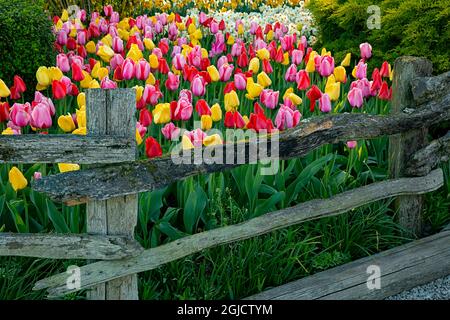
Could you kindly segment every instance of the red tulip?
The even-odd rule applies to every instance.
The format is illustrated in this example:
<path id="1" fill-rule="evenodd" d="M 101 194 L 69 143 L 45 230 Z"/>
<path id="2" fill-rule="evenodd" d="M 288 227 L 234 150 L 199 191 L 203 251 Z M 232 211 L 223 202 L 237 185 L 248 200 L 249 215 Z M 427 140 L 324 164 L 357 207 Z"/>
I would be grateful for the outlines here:
<path id="1" fill-rule="evenodd" d="M 5 121 L 9 120 L 9 107 L 10 109 L 8 102 L 0 102 L 0 123 Z"/>
<path id="2" fill-rule="evenodd" d="M 82 71 L 82 67 L 78 64 L 74 62 L 73 61 L 71 66 L 72 68 L 72 80 L 75 81 L 80 81 L 84 80 L 85 77 Z"/>
<path id="3" fill-rule="evenodd" d="M 59 100 L 64 98 L 66 95 L 66 88 L 64 84 L 60 81 L 54 80 L 52 83 L 52 91 L 54 99 L 55 99 Z"/>
<path id="4" fill-rule="evenodd" d="M 150 112 L 147 108 L 145 108 L 141 110 L 139 116 L 139 121 L 143 126 L 148 127 L 152 122 L 152 116 Z"/>
<path id="5" fill-rule="evenodd" d="M 197 112 L 200 116 L 205 115 L 211 115 L 211 112 L 210 107 L 209 107 L 207 102 L 203 99 L 199 99 L 196 104 L 195 108 Z"/>
<path id="6" fill-rule="evenodd" d="M 259 112 L 257 113 L 252 113 L 250 116 L 249 122 L 247 126 L 248 129 L 252 129 L 258 132 L 262 130 L 266 130 L 267 132 L 271 132 L 274 128 L 272 121 L 272 120 L 267 118 L 263 113 Z"/>
<path id="7" fill-rule="evenodd" d="M 297 88 L 300 90 L 306 90 L 310 85 L 310 80 L 308 72 L 304 71 L 306 70 L 301 70 L 297 73 L 296 77 L 297 83 Z"/>
<path id="8" fill-rule="evenodd" d="M 389 90 L 388 85 L 384 80 L 383 83 L 382 82 L 381 87 L 378 94 L 378 98 L 382 100 L 390 100 L 392 96 L 392 86 Z"/>
<path id="9" fill-rule="evenodd" d="M 249 60 L 246 52 L 244 50 L 239 56 L 237 60 L 237 65 L 241 68 L 246 68 L 248 66 Z"/>
<path id="10" fill-rule="evenodd" d="M 167 74 L 170 70 L 167 62 L 166 59 L 162 58 L 159 58 L 158 61 L 159 61 L 158 70 L 163 74 Z"/>
<path id="11" fill-rule="evenodd" d="M 146 150 L 146 154 L 148 158 L 151 158 L 158 157 L 162 156 L 162 149 L 160 145 L 156 139 L 152 137 L 148 137 L 145 142 Z"/>
<path id="12" fill-rule="evenodd" d="M 307 91 L 306 96 L 309 98 L 310 102 L 310 111 L 314 113 L 315 103 L 322 95 L 322 94 L 319 88 L 315 85 L 313 85 L 310 90 Z"/>
<path id="13" fill-rule="evenodd" d="M 23 80 L 20 76 L 16 75 L 14 77 L 14 86 L 19 93 L 24 93 L 26 90 L 26 86 Z"/>

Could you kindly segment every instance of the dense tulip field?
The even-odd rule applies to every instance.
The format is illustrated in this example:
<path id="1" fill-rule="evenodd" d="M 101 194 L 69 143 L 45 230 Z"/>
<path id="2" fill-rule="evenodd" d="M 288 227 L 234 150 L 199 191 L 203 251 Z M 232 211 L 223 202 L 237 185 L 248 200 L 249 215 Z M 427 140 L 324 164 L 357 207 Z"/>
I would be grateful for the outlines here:
<path id="1" fill-rule="evenodd" d="M 252 13 L 227 15 L 217 11 L 205 13 L 194 8 L 185 16 L 175 13 L 159 13 L 154 15 L 122 16 L 111 6 L 105 6 L 101 12 L 77 11 L 73 16 L 66 10 L 52 19 L 57 59 L 36 69 L 37 87 L 32 87 L 17 74 L 12 84 L 0 80 L 0 132 L 4 135 L 35 134 L 87 135 L 86 89 L 134 88 L 136 95 L 136 140 L 140 158 L 156 158 L 168 153 L 178 144 L 185 149 L 228 143 L 225 131 L 229 129 L 269 133 L 280 132 L 303 125 L 310 117 L 343 112 L 387 114 L 392 93 L 391 83 L 394 71 L 386 60 L 382 65 L 371 65 L 372 47 L 366 42 L 359 45 L 359 56 L 347 54 L 341 62 L 334 59 L 332 51 L 314 46 L 315 37 L 307 14 L 300 22 L 296 13 L 278 20 L 276 10 L 270 18 Z M 262 214 L 316 198 L 326 198 L 341 191 L 386 178 L 387 139 L 381 138 L 369 141 L 349 141 L 345 144 L 325 145 L 300 159 L 280 160 L 277 175 L 260 175 L 260 164 L 242 166 L 233 170 L 189 178 L 159 190 L 140 194 L 136 239 L 147 249 L 190 234 L 244 221 Z M 230 250 L 222 248 L 204 253 L 204 264 L 172 264 L 139 278 L 141 298 L 231 298 L 242 297 L 265 287 L 332 266 L 404 241 L 389 212 L 389 200 L 355 210 L 348 216 L 287 229 L 264 242 L 264 238 L 248 240 Z M 61 163 L 55 165 L 1 165 L 0 170 L 0 231 L 81 233 L 86 231 L 84 206 L 67 206 L 55 203 L 30 188 L 30 182 L 43 176 L 81 169 L 79 164 Z M 45 261 L 31 269 L 35 272 L 62 269 L 60 265 Z M 23 289 L 5 281 L 0 296 L 15 295 Z M 272 256 L 271 260 L 259 253 L 262 249 Z M 25 98 L 29 92 L 35 94 L 31 102 Z M 243 272 L 224 272 L 229 267 Z M 302 268 L 291 268 L 301 260 Z M 26 289 L 33 282 L 27 280 Z"/>

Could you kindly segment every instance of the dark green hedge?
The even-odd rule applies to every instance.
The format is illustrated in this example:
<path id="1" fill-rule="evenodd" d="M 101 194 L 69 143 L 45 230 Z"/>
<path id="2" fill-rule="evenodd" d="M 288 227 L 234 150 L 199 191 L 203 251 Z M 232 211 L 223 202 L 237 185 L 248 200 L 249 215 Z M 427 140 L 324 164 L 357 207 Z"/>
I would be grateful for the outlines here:
<path id="1" fill-rule="evenodd" d="M 340 59 L 344 56 L 346 52 L 351 52 L 359 56 L 359 44 L 366 41 L 372 44 L 375 64 L 380 65 L 383 60 L 387 60 L 392 63 L 398 56 L 405 55 L 424 56 L 432 61 L 435 74 L 450 70 L 449 50 L 450 46 L 450 9 L 449 0 L 310 0 L 308 7 L 312 12 L 321 31 L 318 46 L 324 46 L 331 51 Z M 369 5 L 378 5 L 381 10 L 381 28 L 369 30 L 365 24 L 370 14 L 366 12 Z"/>
<path id="2" fill-rule="evenodd" d="M 27 87 L 27 98 L 33 95 L 36 84 L 35 73 L 39 66 L 45 65 L 46 66 L 54 65 L 55 61 L 55 52 L 53 48 L 54 37 L 51 31 L 52 22 L 43 10 L 43 1 L 39 0 L 0 0 L 0 79 L 4 80 L 8 86 L 11 86 L 14 75 L 20 75 L 26 83 Z"/>

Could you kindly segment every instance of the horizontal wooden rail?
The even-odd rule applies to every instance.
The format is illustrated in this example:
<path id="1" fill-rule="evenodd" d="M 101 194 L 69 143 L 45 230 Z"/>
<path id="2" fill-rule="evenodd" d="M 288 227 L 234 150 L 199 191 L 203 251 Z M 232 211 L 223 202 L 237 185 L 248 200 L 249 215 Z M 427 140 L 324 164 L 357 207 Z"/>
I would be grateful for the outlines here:
<path id="1" fill-rule="evenodd" d="M 306 202 L 295 206 L 257 217 L 242 223 L 192 235 L 146 251 L 136 257 L 120 261 L 101 261 L 81 267 L 81 274 L 82 280 L 80 289 L 85 289 L 98 284 L 128 275 L 154 269 L 164 264 L 213 247 L 261 235 L 282 228 L 315 219 L 337 215 L 359 206 L 383 199 L 400 195 L 421 194 L 433 191 L 443 185 L 443 174 L 441 169 L 436 169 L 425 177 L 411 178 L 403 178 L 375 183 L 339 194 L 331 198 L 323 200 L 319 199 Z M 67 275 L 63 273 L 38 281 L 35 285 L 34 290 L 47 289 L 51 296 L 58 296 L 76 291 L 66 287 L 66 279 Z"/>
<path id="2" fill-rule="evenodd" d="M 338 300 L 349 300 L 382 299 L 450 274 L 450 231 L 443 231 L 437 234 L 411 242 L 401 246 L 327 270 L 246 298 L 246 300 L 321 300 L 325 299 Z M 381 276 L 373 278 L 380 281 L 380 288 L 368 289 L 367 282 L 369 277 L 368 266 L 379 266 Z M 370 273 L 374 272 L 369 268 Z"/>
<path id="3" fill-rule="evenodd" d="M 65 202 L 70 205 L 81 203 L 92 200 L 104 200 L 114 197 L 158 189 L 178 180 L 198 174 L 221 171 L 237 166 L 236 162 L 232 164 L 189 164 L 175 165 L 169 155 L 160 158 L 100 167 L 79 172 L 73 172 L 45 177 L 35 182 L 33 186 L 34 190 L 48 194 L 53 200 Z M 388 116 L 361 114 L 339 114 L 313 118 L 297 127 L 279 134 L 279 157 L 284 159 L 302 156 L 324 144 L 359 139 L 367 139 L 404 132 L 414 129 L 425 127 L 450 119 L 450 93 L 438 100 L 428 103 L 412 114 L 403 114 Z M 234 145 L 235 150 L 245 149 L 245 163 L 249 160 L 248 150 L 254 150 L 256 142 L 247 142 Z M 230 145 L 218 145 L 205 148 L 208 154 L 219 153 L 225 154 Z M 240 148 L 236 145 L 244 145 L 245 148 Z"/>
<path id="4" fill-rule="evenodd" d="M 440 163 L 448 161 L 450 158 L 450 130 L 446 135 L 433 141 L 425 147 L 414 153 L 410 160 L 409 160 L 405 169 L 405 173 L 411 176 L 422 176 L 427 174 Z"/>
<path id="5" fill-rule="evenodd" d="M 437 76 L 429 77 L 420 77 L 412 81 L 412 91 L 414 100 L 419 104 L 423 104 L 440 97 L 450 92 L 450 85 L 449 87 L 450 79 L 450 71 L 446 72 Z"/>
<path id="6" fill-rule="evenodd" d="M 69 163 L 86 164 L 103 163 L 101 164 L 123 162 L 129 160 L 129 154 L 135 152 L 135 141 L 129 138 L 112 136 L 95 136 L 61 135 L 25 134 L 27 135 L 0 135 L 0 163 Z"/>
<path id="7" fill-rule="evenodd" d="M 18 256 L 57 259 L 83 259 L 112 260 L 121 259 L 136 256 L 142 252 L 143 248 L 134 240 L 123 237 L 116 236 L 76 234 L 30 234 L 0 233 L 0 256 Z"/>

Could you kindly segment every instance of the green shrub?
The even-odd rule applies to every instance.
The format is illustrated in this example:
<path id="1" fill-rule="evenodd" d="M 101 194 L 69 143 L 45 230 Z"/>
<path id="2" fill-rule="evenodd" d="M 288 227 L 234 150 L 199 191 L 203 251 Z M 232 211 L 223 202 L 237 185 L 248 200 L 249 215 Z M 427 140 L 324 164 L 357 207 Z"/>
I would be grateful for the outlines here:
<path id="1" fill-rule="evenodd" d="M 447 0 L 424 1 L 420 0 L 311 0 L 307 7 L 312 11 L 321 32 L 318 45 L 325 47 L 336 55 L 337 59 L 341 59 L 349 51 L 359 57 L 359 44 L 366 41 L 372 44 L 374 63 L 380 65 L 383 60 L 394 61 L 398 56 L 405 55 L 423 56 L 433 61 L 434 73 L 440 73 L 450 69 L 450 61 L 448 51 L 450 39 L 450 7 Z M 381 10 L 381 29 L 368 30 L 366 22 L 371 14 L 366 12 L 369 5 L 378 5 Z"/>
<path id="2" fill-rule="evenodd" d="M 55 63 L 55 52 L 53 48 L 54 38 L 51 29 L 52 23 L 49 17 L 43 12 L 43 1 L 17 0 L 0 0 L 0 79 L 4 80 L 8 86 L 11 86 L 14 75 L 19 75 L 26 81 L 28 98 L 33 94 L 36 83 L 35 73 L 39 66 L 44 65 L 48 66 Z"/>

